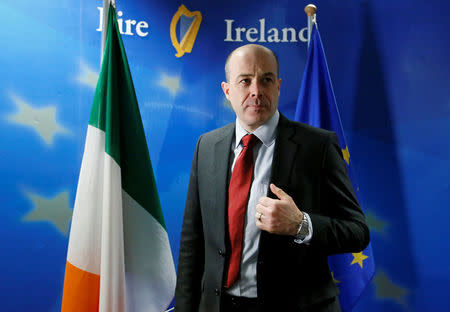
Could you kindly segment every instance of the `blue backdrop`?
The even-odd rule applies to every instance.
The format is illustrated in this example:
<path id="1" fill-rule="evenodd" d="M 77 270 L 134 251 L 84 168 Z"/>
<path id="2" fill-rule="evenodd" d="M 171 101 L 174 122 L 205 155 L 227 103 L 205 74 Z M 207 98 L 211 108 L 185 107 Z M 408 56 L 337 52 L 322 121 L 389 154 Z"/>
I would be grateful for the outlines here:
<path id="1" fill-rule="evenodd" d="M 450 229 L 447 225 L 450 215 L 450 66 L 447 61 L 449 54 L 450 2 L 384 0 L 348 1 L 323 0 L 317 3 L 317 18 L 356 175 L 360 188 L 361 202 L 371 229 L 372 245 L 377 269 L 375 277 L 354 311 L 447 311 L 449 306 L 450 262 Z M 0 4 L 1 72 L 0 103 L 0 265 L 3 269 L 0 279 L 0 311 L 58 311 L 60 307 L 70 222 L 90 109 L 99 69 L 101 37 L 99 29 L 102 1 L 1 0 Z M 231 1 L 220 3 L 209 1 L 159 1 L 117 0 L 118 11 L 122 11 L 123 38 L 134 80 L 173 253 L 177 261 L 181 225 L 191 160 L 196 140 L 200 134 L 233 121 L 235 117 L 220 89 L 226 55 L 237 46 L 254 41 L 266 45 L 278 54 L 280 62 L 281 90 L 280 111 L 293 119 L 306 56 L 306 17 L 302 9 L 309 1 Z M 191 11 L 200 11 L 202 18 L 198 31 L 188 32 L 189 26 L 200 16 L 185 16 L 173 21 L 175 40 L 171 40 L 171 21 L 182 3 Z M 177 58 L 175 46 L 184 39 L 193 44 L 192 50 Z"/>

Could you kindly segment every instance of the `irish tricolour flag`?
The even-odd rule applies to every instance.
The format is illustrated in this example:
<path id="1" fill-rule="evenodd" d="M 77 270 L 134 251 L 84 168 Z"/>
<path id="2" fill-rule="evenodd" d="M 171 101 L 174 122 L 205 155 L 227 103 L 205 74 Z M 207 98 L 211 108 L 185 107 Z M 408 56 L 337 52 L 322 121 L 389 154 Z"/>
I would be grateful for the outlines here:
<path id="1" fill-rule="evenodd" d="M 89 122 L 84 154 L 82 162 L 71 228 L 64 284 L 62 311 L 105 312 L 164 311 L 172 301 L 176 276 L 167 233 L 165 227 L 139 109 L 125 52 L 117 24 L 115 8 L 109 7 L 107 36 L 101 71 L 96 90 Z"/>

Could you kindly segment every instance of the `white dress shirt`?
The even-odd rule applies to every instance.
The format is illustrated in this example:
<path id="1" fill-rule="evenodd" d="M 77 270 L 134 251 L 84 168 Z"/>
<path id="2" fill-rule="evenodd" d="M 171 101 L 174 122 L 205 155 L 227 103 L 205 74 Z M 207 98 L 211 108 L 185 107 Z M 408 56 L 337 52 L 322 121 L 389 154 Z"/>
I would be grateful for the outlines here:
<path id="1" fill-rule="evenodd" d="M 253 133 L 261 141 L 255 145 L 253 152 L 254 160 L 254 168 L 253 179 L 250 192 L 244 224 L 245 227 L 242 258 L 241 257 L 240 278 L 227 292 L 231 295 L 254 298 L 257 297 L 257 286 L 256 275 L 258 252 L 258 248 L 261 230 L 257 227 L 255 222 L 256 206 L 261 197 L 267 196 L 270 180 L 270 176 L 276 138 L 276 131 L 279 119 L 279 113 L 277 110 L 274 115 L 264 124 L 257 128 Z M 249 134 L 240 124 L 236 119 L 235 136 L 235 140 L 231 147 L 234 154 L 234 158 L 231 169 L 233 171 L 236 160 L 243 148 L 241 141 L 242 137 Z M 299 240 L 294 240 L 298 243 L 308 244 L 312 237 L 312 225 L 309 215 L 305 213 L 309 223 L 309 234 L 303 241 Z"/>

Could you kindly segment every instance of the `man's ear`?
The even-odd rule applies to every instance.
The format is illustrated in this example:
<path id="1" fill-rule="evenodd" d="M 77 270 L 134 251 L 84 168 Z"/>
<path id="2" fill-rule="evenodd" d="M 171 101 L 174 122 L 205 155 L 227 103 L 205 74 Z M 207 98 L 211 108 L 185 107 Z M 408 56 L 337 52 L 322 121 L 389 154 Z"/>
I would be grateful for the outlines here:
<path id="1" fill-rule="evenodd" d="M 229 99 L 229 83 L 225 82 L 222 82 L 221 85 L 223 91 L 226 98 Z"/>
<path id="2" fill-rule="evenodd" d="M 280 91 L 281 83 L 281 79 L 278 79 L 278 96 L 280 96 Z"/>

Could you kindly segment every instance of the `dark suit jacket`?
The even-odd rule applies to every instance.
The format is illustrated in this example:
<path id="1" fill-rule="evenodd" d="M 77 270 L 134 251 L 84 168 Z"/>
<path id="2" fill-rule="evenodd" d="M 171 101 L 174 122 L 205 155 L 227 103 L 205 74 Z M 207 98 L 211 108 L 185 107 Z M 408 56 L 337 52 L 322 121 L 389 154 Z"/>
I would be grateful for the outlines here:
<path id="1" fill-rule="evenodd" d="M 257 280 L 258 298 L 262 300 L 265 311 L 324 311 L 320 306 L 338 296 L 338 290 L 333 282 L 328 265 L 328 256 L 337 253 L 358 252 L 364 249 L 369 241 L 369 233 L 364 216 L 355 197 L 335 133 L 290 121 L 280 114 L 271 175 L 271 181 L 291 196 L 299 208 L 310 215 L 313 228 L 313 236 L 309 245 L 297 244 L 292 237 L 261 232 L 257 269 Z M 199 138 L 193 160 L 181 236 L 175 303 L 175 312 L 219 312 L 229 253 L 229 245 L 227 237 L 227 191 L 231 144 L 234 137 L 234 123 L 203 135 Z M 269 193 L 270 197 L 275 198 L 274 194 Z"/>

